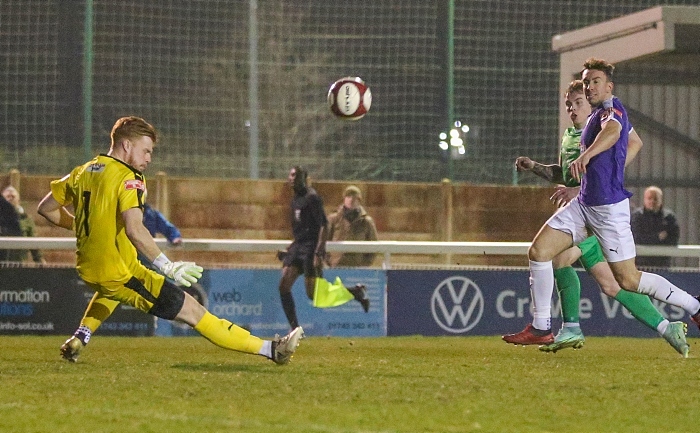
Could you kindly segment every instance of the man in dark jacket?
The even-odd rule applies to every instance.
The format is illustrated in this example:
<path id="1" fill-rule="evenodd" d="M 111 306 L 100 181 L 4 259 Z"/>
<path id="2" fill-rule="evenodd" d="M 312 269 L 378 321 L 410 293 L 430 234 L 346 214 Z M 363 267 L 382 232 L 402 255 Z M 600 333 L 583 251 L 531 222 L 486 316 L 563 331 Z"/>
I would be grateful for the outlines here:
<path id="1" fill-rule="evenodd" d="M 27 214 L 20 202 L 20 195 L 18 190 L 11 185 L 6 187 L 2 191 L 2 195 L 9 203 L 13 205 L 18 216 L 22 236 L 29 237 L 34 237 L 36 232 L 36 227 L 34 221 L 31 216 Z M 10 253 L 9 261 L 24 262 L 27 257 L 27 250 L 16 250 Z M 30 251 L 32 259 L 35 263 L 46 263 L 40 250 L 34 249 Z"/>
<path id="2" fill-rule="evenodd" d="M 14 207 L 11 203 L 7 201 L 4 197 L 0 196 L 0 236 L 22 236 L 22 233 L 19 221 L 19 216 Z M 0 261 L 7 261 L 16 254 L 13 250 L 0 250 Z"/>
<path id="3" fill-rule="evenodd" d="M 678 245 L 680 232 L 677 220 L 672 210 L 663 208 L 663 192 L 658 186 L 649 186 L 644 193 L 644 206 L 635 210 L 631 216 L 631 227 L 636 245 L 664 245 L 673 246 Z M 671 257 L 637 257 L 636 264 L 642 266 L 668 267 L 671 263 Z"/>

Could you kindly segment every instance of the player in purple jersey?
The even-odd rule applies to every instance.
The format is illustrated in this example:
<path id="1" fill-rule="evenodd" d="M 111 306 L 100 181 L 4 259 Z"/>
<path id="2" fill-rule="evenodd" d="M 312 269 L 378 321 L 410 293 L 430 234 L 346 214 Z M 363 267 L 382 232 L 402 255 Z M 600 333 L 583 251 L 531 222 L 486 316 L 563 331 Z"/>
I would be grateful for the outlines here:
<path id="1" fill-rule="evenodd" d="M 591 235 L 585 240 L 553 258 L 554 276 L 561 303 L 562 326 L 557 335 L 534 335 L 530 323 L 520 332 L 504 335 L 502 339 L 508 343 L 519 345 L 540 345 L 540 351 L 553 352 L 570 347 L 575 349 L 583 347 L 585 340 L 579 321 L 581 287 L 579 278 L 571 265 L 578 260 L 583 267 L 596 281 L 605 294 L 619 302 L 638 320 L 649 328 L 657 331 L 676 351 L 683 354 L 688 345 L 685 336 L 686 323 L 680 322 L 671 322 L 663 317 L 653 305 L 648 296 L 619 289 L 619 285 L 605 260 L 601 246 L 596 237 Z M 522 156 L 516 159 L 517 171 L 530 171 L 551 182 L 560 184 L 551 199 L 557 204 L 557 208 L 564 206 L 579 194 L 580 182 L 571 176 L 569 166 L 581 153 L 581 133 L 592 110 L 590 103 L 586 100 L 583 81 L 575 80 L 570 83 L 565 96 L 567 110 L 573 125 L 563 133 L 558 164 L 545 165 Z M 630 126 L 625 165 L 629 165 L 643 146 L 642 140 Z"/>
<path id="2" fill-rule="evenodd" d="M 589 231 L 597 237 L 616 280 L 622 289 L 648 295 L 660 301 L 682 308 L 689 313 L 694 323 L 700 323 L 700 301 L 659 275 L 637 271 L 635 264 L 635 245 L 630 226 L 629 192 L 624 189 L 624 170 L 629 134 L 629 124 L 624 106 L 613 94 L 613 65 L 603 60 L 591 58 L 585 62 L 582 77 L 587 98 L 593 109 L 582 134 L 582 154 L 569 165 L 572 175 L 581 182 L 581 193 L 567 205 L 555 213 L 539 231 L 528 251 L 531 293 L 533 300 L 533 333 L 551 334 L 551 300 L 554 283 L 552 260 L 556 255 L 586 239 Z M 689 349 L 687 345 L 680 353 L 686 358 Z M 684 329 L 678 329 L 679 334 L 684 333 Z M 685 335 L 677 335 L 680 340 Z"/>

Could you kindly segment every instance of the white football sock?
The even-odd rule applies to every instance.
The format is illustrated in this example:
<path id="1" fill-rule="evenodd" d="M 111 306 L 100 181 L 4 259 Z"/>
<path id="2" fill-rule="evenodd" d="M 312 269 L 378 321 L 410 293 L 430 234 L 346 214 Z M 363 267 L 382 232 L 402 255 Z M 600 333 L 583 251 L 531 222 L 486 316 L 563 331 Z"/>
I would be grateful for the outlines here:
<path id="1" fill-rule="evenodd" d="M 671 283 L 662 276 L 652 273 L 642 272 L 639 285 L 637 291 L 650 296 L 662 302 L 682 308 L 691 315 L 697 313 L 700 306 L 700 302 L 695 298 L 686 292 Z"/>
<path id="2" fill-rule="evenodd" d="M 271 341 L 269 340 L 264 340 L 261 348 L 258 353 L 259 354 L 268 358 L 272 359 L 272 348 Z"/>
<path id="3" fill-rule="evenodd" d="M 530 287 L 533 309 L 533 319 L 532 326 L 537 329 L 542 330 L 547 330 L 551 329 L 551 304 L 554 287 L 554 277 L 552 261 L 544 262 L 538 262 L 529 260 L 530 274 Z"/>
<path id="4" fill-rule="evenodd" d="M 660 336 L 664 336 L 663 335 L 666 331 L 667 328 L 670 323 L 667 319 L 665 319 L 660 322 L 656 329 Z"/>

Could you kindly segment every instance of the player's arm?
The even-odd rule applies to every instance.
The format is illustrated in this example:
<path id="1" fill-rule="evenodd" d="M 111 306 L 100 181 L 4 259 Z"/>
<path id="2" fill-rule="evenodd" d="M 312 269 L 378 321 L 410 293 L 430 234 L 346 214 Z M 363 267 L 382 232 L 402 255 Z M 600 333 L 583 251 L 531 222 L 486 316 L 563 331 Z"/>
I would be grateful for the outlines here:
<path id="1" fill-rule="evenodd" d="M 627 152 L 625 163 L 625 168 L 633 160 L 641 149 L 643 145 L 643 143 L 641 139 L 634 129 L 632 129 L 629 134 Z"/>
<path id="2" fill-rule="evenodd" d="M 552 183 L 564 183 L 563 175 L 563 171 L 561 166 L 557 164 L 546 165 L 536 162 L 535 163 L 531 171 L 536 175 Z"/>
<path id="3" fill-rule="evenodd" d="M 145 256 L 149 261 L 153 262 L 162 252 L 155 242 L 150 233 L 143 223 L 143 212 L 139 207 L 133 207 L 121 213 L 125 224 L 126 235 L 139 252 Z"/>
<path id="4" fill-rule="evenodd" d="M 328 237 L 328 226 L 327 228 L 328 222 L 320 226 L 318 237 L 318 242 L 315 248 L 315 253 L 317 257 L 323 258 L 326 253 L 326 245 Z"/>
<path id="5" fill-rule="evenodd" d="M 515 164 L 517 171 L 521 172 L 524 171 L 529 171 L 541 178 L 553 183 L 563 183 L 563 171 L 560 164 L 556 164 L 546 165 L 530 159 L 529 157 L 517 157 Z"/>
<path id="6" fill-rule="evenodd" d="M 328 236 L 327 222 L 326 224 L 322 224 L 319 230 L 318 240 L 317 244 L 315 248 L 314 259 L 314 267 L 320 267 L 326 260 L 326 244 Z"/>
<path id="7" fill-rule="evenodd" d="M 554 193 L 550 198 L 550 200 L 557 208 L 562 207 L 566 205 L 578 195 L 580 191 L 580 186 L 569 187 L 562 185 L 558 185 Z"/>
<path id="8" fill-rule="evenodd" d="M 316 194 L 310 203 L 313 217 L 319 227 L 318 240 L 315 249 L 314 265 L 319 266 L 325 257 L 326 253 L 326 244 L 328 237 L 328 227 L 329 223 L 324 211 L 322 199 L 318 196 Z"/>
<path id="9" fill-rule="evenodd" d="M 126 234 L 135 247 L 165 275 L 183 286 L 189 287 L 201 277 L 203 269 L 192 262 L 171 262 L 158 247 L 150 233 L 143 224 L 143 214 L 140 208 L 136 207 L 122 211 L 122 217 L 124 221 Z"/>
<path id="10" fill-rule="evenodd" d="M 570 168 L 572 176 L 579 181 L 586 172 L 586 167 L 593 157 L 613 147 L 619 139 L 622 128 L 618 121 L 606 121 L 603 125 L 600 131 L 593 142 L 576 160 L 571 163 Z"/>
<path id="11" fill-rule="evenodd" d="M 54 198 L 52 193 L 48 193 L 41 201 L 38 206 L 38 213 L 50 222 L 55 225 L 69 230 L 73 230 L 74 217 L 69 211 Z"/>

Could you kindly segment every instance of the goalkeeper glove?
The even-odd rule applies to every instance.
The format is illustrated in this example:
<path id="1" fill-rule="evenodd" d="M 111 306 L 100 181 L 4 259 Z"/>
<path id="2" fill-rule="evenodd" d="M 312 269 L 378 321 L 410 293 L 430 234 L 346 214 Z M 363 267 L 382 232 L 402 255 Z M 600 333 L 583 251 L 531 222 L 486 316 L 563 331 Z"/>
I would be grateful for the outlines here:
<path id="1" fill-rule="evenodd" d="M 162 252 L 152 263 L 167 277 L 173 280 L 178 284 L 189 288 L 193 282 L 194 284 L 202 275 L 203 268 L 197 265 L 193 262 L 184 262 L 180 261 L 176 262 L 171 262 Z"/>

